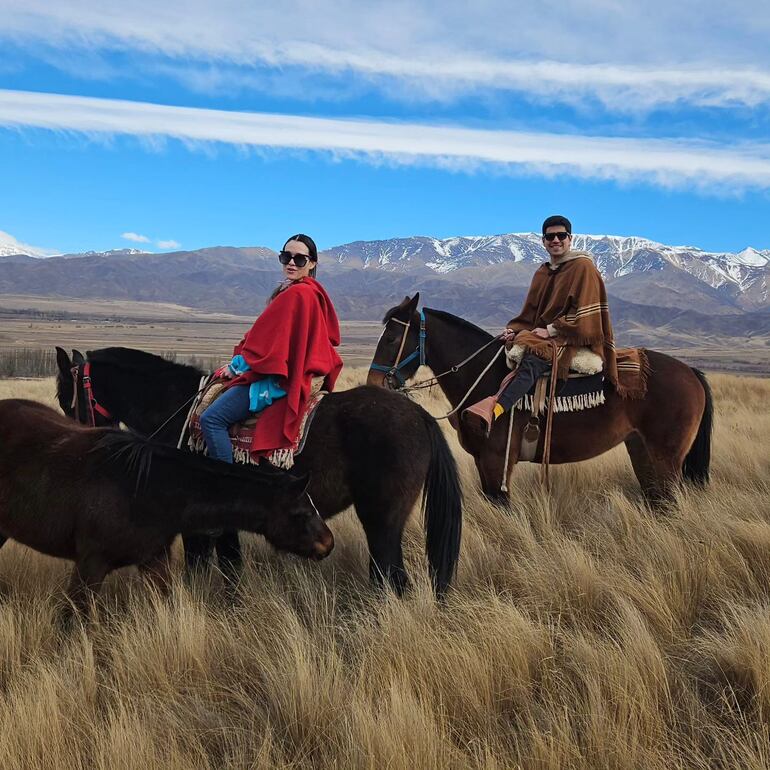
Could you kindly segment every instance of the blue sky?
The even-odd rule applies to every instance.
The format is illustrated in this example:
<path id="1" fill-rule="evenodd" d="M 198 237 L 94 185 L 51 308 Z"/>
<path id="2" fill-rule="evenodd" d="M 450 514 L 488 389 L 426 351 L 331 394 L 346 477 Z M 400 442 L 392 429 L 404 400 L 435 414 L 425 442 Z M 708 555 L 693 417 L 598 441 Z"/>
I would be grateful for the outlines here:
<path id="1" fill-rule="evenodd" d="M 0 165 L 4 182 L 0 198 L 0 237 L 52 251 L 100 250 L 135 245 L 152 250 L 229 244 L 278 246 L 298 229 L 312 234 L 322 248 L 353 240 L 424 234 L 441 237 L 534 230 L 549 213 L 567 213 L 578 232 L 635 235 L 712 250 L 770 249 L 766 224 L 770 210 L 770 14 L 766 3 L 661 2 L 525 2 L 460 2 L 316 3 L 289 0 L 279 5 L 236 2 L 153 2 L 0 0 Z"/>

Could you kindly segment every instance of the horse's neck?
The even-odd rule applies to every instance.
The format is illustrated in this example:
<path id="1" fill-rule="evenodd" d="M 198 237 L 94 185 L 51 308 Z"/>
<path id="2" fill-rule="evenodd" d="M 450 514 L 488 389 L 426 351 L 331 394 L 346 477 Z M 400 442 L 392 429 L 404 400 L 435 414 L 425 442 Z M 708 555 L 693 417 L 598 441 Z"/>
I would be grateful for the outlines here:
<path id="1" fill-rule="evenodd" d="M 182 366 L 163 373 L 159 379 L 128 368 L 114 366 L 108 363 L 94 363 L 92 367 L 95 397 L 113 416 L 138 434 L 151 435 L 188 399 L 196 392 L 199 379 L 195 371 Z M 163 440 L 170 435 L 170 429 L 175 428 L 177 435 L 187 412 L 183 410 L 184 414 L 177 415 L 157 438 Z"/>
<path id="2" fill-rule="evenodd" d="M 489 337 L 475 332 L 459 323 L 452 323 L 450 319 L 426 314 L 426 363 L 436 375 L 446 372 L 476 352 L 491 341 Z M 440 387 L 451 404 L 455 406 L 465 397 L 494 355 L 499 352 L 499 345 L 493 344 L 455 373 L 445 375 L 439 381 Z M 472 403 L 476 399 L 494 393 L 507 372 L 502 356 L 482 379 L 475 390 L 476 394 L 467 403 Z"/>

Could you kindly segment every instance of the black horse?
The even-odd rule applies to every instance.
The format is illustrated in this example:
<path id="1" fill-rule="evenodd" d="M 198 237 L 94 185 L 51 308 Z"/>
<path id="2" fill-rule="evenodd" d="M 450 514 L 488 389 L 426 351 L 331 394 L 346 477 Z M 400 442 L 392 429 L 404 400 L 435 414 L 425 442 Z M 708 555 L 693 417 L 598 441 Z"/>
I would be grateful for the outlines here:
<path id="1" fill-rule="evenodd" d="M 462 501 L 455 460 L 437 423 L 421 406 L 380 388 L 365 386 L 327 395 L 318 406 L 305 447 L 296 458 L 295 472 L 310 474 L 309 492 L 324 520 L 353 505 L 366 533 L 370 556 L 370 574 L 374 582 L 388 581 L 397 593 L 402 594 L 409 584 L 402 557 L 402 532 L 422 489 L 425 513 L 426 551 L 435 591 L 441 596 L 451 582 L 458 561 L 461 531 Z M 85 422 L 92 418 L 96 425 L 118 420 L 137 433 L 149 436 L 196 393 L 203 373 L 194 367 L 178 364 L 140 350 L 115 347 L 87 352 L 87 360 L 75 350 L 72 362 L 63 349 L 57 347 L 57 397 L 64 413 Z M 237 533 L 226 533 L 217 539 L 217 551 L 223 571 L 232 577 L 236 576 L 241 554 Z M 204 535 L 184 539 L 188 568 L 208 557 L 210 538 Z M 176 446 L 187 411 L 185 407 L 158 432 L 157 439 Z M 82 371 L 88 363 L 88 379 L 84 389 Z M 76 393 L 73 369 L 78 373 Z"/>
<path id="2" fill-rule="evenodd" d="M 67 593 L 76 611 L 85 612 L 109 571 L 135 564 L 162 585 L 167 583 L 168 552 L 175 535 L 213 527 L 237 527 L 264 535 L 274 546 L 313 559 L 323 558 L 333 549 L 333 537 L 305 492 L 309 480 L 272 469 L 247 470 L 154 443 L 124 431 L 80 426 L 39 402 L 17 399 L 0 400 L 0 546 L 9 537 L 46 554 L 76 561 Z"/>

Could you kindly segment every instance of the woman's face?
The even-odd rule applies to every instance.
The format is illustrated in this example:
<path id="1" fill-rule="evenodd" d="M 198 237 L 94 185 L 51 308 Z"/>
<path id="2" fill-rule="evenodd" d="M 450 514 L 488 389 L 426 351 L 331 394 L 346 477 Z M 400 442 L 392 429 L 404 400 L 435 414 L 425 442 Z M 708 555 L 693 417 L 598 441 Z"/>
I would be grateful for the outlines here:
<path id="1" fill-rule="evenodd" d="M 298 267 L 294 262 L 294 260 L 290 261 L 288 265 L 283 265 L 283 271 L 286 278 L 293 281 L 299 280 L 309 275 L 315 264 L 309 258 L 303 267 Z M 292 240 L 287 242 L 282 251 L 295 255 L 301 255 L 305 257 L 309 257 L 309 250 L 306 244 L 300 241 Z"/>

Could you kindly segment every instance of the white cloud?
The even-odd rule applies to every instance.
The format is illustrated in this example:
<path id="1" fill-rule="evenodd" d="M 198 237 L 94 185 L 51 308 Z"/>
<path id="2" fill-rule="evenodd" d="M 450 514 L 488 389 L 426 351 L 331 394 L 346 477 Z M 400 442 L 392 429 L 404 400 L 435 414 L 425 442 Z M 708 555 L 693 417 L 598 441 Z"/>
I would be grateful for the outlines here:
<path id="1" fill-rule="evenodd" d="M 132 232 L 125 232 L 121 234 L 121 238 L 130 241 L 138 243 L 149 243 L 151 239 L 146 236 Z"/>
<path id="2" fill-rule="evenodd" d="M 97 11 L 90 0 L 68 0 L 64 4 L 41 0 L 0 0 L 4 38 L 22 44 L 29 42 L 66 51 L 65 64 L 76 51 L 118 50 L 163 57 L 175 63 L 180 80 L 201 78 L 200 62 L 242 66 L 246 71 L 223 68 L 214 71 L 214 79 L 231 79 L 241 86 L 256 79 L 248 69 L 263 65 L 283 72 L 289 67 L 341 76 L 354 74 L 367 79 L 387 79 L 437 99 L 475 90 L 513 90 L 541 98 L 577 101 L 589 96 L 621 110 L 640 110 L 681 101 L 700 106 L 741 104 L 752 106 L 770 103 L 770 55 L 766 42 L 770 34 L 770 5 L 752 0 L 736 0 L 729 4 L 708 0 L 673 3 L 668 0 L 606 0 L 589 4 L 578 0 L 486 0 L 469 8 L 465 1 L 393 0 L 385 4 L 338 0 L 315 4 L 302 0 L 286 0 L 280 4 L 248 3 L 241 0 L 169 0 L 160 5 L 151 0 L 103 0 Z"/>
<path id="3" fill-rule="evenodd" d="M 52 256 L 60 252 L 42 248 L 23 243 L 7 232 L 0 231 L 0 255 L 5 255 L 24 254 L 37 257 Z"/>
<path id="4" fill-rule="evenodd" d="M 620 181 L 641 179 L 665 186 L 681 184 L 699 187 L 770 188 L 770 145 L 755 143 L 729 145 L 672 139 L 636 139 L 478 129 L 423 124 L 334 119 L 202 109 L 52 94 L 0 90 L 0 125 L 79 132 L 92 137 L 123 134 L 141 137 L 171 137 L 190 144 L 216 142 L 247 147 L 324 151 L 339 157 L 353 157 L 375 163 L 428 164 L 469 171 L 488 164 L 533 174 L 560 175 Z"/>
<path id="5" fill-rule="evenodd" d="M 172 239 L 169 240 L 160 240 L 156 241 L 156 245 L 160 248 L 165 249 L 178 249 L 181 245 L 180 243 Z"/>

